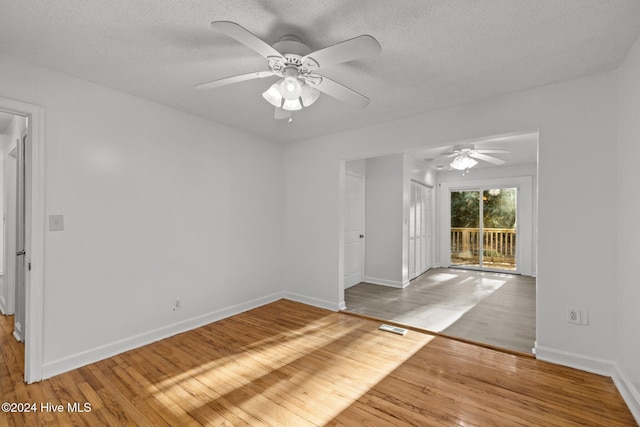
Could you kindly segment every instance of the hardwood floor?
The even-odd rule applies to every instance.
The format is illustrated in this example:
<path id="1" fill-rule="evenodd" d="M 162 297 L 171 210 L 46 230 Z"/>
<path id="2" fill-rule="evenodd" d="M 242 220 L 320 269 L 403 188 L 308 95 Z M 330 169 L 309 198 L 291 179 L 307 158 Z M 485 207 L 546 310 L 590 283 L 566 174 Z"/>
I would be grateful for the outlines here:
<path id="1" fill-rule="evenodd" d="M 441 337 L 411 331 L 405 336 L 379 331 L 377 322 L 341 313 L 336 313 L 285 300 L 279 301 L 250 311 L 31 385 L 23 385 L 19 347 L 9 334 L 11 319 L 1 316 L 0 355 L 0 383 L 3 402 L 37 403 L 38 411 L 34 413 L 0 413 L 0 426 L 45 425 L 96 425 L 192 426 L 206 425 L 339 426 L 381 425 L 400 426 L 485 426 L 489 425 L 592 426 L 628 426 L 636 424 L 610 379 Z M 90 412 L 69 412 L 67 404 L 90 403 Z M 63 405 L 63 412 L 46 412 L 39 408 L 47 402 Z"/>
<path id="2" fill-rule="evenodd" d="M 534 278 L 506 273 L 495 273 L 449 268 L 435 268 L 428 271 L 411 282 L 409 286 L 403 289 L 362 283 L 345 290 L 346 311 L 419 328 L 424 330 L 531 355 L 536 337 L 535 324 L 535 307 L 536 291 Z"/>

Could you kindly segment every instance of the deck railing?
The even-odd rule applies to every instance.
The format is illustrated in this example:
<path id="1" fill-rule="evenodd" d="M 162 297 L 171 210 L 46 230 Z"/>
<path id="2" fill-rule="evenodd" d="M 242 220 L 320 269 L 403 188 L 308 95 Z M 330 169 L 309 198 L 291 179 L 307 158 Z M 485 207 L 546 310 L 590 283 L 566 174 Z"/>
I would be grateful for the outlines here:
<path id="1" fill-rule="evenodd" d="M 479 228 L 461 228 L 451 227 L 451 255 L 453 263 L 459 262 L 466 263 L 471 260 L 478 260 L 480 253 L 480 248 L 483 247 L 483 261 L 486 263 L 494 263 L 515 265 L 516 247 L 516 229 L 492 228 L 484 228 L 481 242 Z"/>

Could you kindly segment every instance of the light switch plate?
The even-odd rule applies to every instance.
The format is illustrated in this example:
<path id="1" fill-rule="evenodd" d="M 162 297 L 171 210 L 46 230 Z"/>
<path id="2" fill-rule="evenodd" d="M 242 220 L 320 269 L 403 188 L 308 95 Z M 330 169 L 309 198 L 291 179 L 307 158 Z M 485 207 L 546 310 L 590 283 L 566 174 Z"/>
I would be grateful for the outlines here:
<path id="1" fill-rule="evenodd" d="M 64 222 L 63 215 L 49 215 L 49 230 L 52 231 L 63 231 L 64 229 Z"/>

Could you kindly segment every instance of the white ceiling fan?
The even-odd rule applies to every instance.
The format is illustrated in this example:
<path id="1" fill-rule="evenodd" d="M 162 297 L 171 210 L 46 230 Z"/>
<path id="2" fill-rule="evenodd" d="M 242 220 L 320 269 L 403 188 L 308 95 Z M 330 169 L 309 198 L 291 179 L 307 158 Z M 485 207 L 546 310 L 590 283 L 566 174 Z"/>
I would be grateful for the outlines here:
<path id="1" fill-rule="evenodd" d="M 215 21 L 211 23 L 213 28 L 224 33 L 249 47 L 268 60 L 268 70 L 248 73 L 215 80 L 197 85 L 196 89 L 210 89 L 249 80 L 274 76 L 281 77 L 278 81 L 270 86 L 263 94 L 264 98 L 275 107 L 274 119 L 291 119 L 291 112 L 310 106 L 317 100 L 321 92 L 326 94 L 344 103 L 357 108 L 365 108 L 370 101 L 367 97 L 328 78 L 315 72 L 322 67 L 338 64 L 368 56 L 379 54 L 382 48 L 373 36 L 363 35 L 313 52 L 297 36 L 287 35 L 271 46 L 238 24 L 227 21 Z"/>
<path id="2" fill-rule="evenodd" d="M 452 151 L 448 153 L 443 153 L 441 157 L 435 160 L 437 162 L 440 160 L 453 158 L 453 160 L 448 164 L 454 169 L 468 172 L 470 168 L 474 167 L 478 164 L 478 160 L 494 164 L 495 165 L 501 165 L 505 164 L 505 161 L 499 158 L 487 155 L 490 154 L 509 154 L 509 151 L 502 149 L 476 149 L 474 144 L 461 144 L 453 147 Z"/>

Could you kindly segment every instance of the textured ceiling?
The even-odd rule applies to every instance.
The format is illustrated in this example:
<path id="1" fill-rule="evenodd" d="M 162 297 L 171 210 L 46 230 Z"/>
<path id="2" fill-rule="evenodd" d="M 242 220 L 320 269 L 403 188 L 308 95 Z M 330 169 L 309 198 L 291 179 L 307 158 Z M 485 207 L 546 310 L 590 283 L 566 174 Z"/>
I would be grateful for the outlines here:
<path id="1" fill-rule="evenodd" d="M 63 72 L 277 141 L 294 141 L 410 115 L 616 68 L 640 33 L 640 0 L 406 0 L 318 1 L 300 0 L 278 1 L 237 0 L 201 1 L 153 0 L 19 0 L 0 0 L 0 51 Z M 273 120 L 273 109 L 261 96 L 272 78 L 249 81 L 209 91 L 194 91 L 193 85 L 222 77 L 267 69 L 266 61 L 249 48 L 209 27 L 212 20 L 233 20 L 272 45 L 284 34 L 295 34 L 314 50 L 363 34 L 373 35 L 382 45 L 381 55 L 320 69 L 321 73 L 371 98 L 371 103 L 364 110 L 355 110 L 323 94 L 314 106 L 294 114 L 294 123 Z"/>

